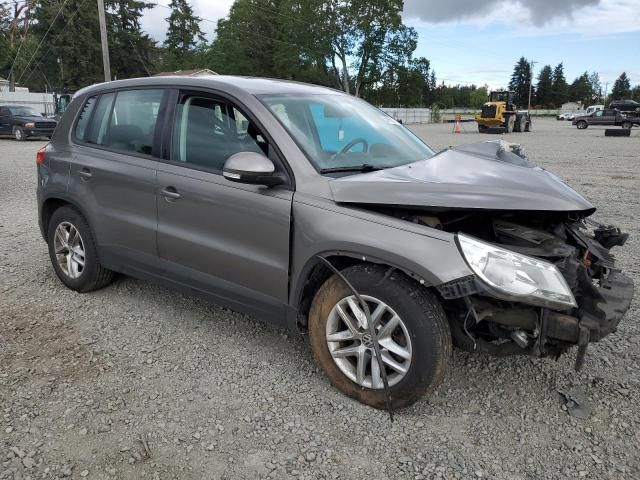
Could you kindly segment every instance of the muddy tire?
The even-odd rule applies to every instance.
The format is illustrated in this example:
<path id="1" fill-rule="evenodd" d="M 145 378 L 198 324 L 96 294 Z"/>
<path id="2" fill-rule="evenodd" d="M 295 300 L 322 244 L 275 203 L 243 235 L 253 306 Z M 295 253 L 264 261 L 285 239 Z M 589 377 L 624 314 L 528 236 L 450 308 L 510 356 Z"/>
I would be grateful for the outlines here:
<path id="1" fill-rule="evenodd" d="M 433 293 L 397 271 L 389 274 L 387 268 L 370 265 L 358 265 L 341 271 L 360 294 L 365 297 L 373 316 L 376 308 L 382 305 L 389 308 L 374 321 L 381 337 L 382 358 L 390 361 L 396 367 L 384 366 L 389 378 L 392 405 L 396 409 L 410 406 L 442 382 L 452 347 L 449 325 L 441 305 Z M 337 358 L 346 349 L 359 348 L 367 350 L 367 337 L 357 338 L 368 331 L 367 325 L 358 325 L 357 320 L 351 324 L 359 329 L 356 335 L 351 336 L 352 330 L 332 333 L 338 305 L 344 305 L 352 295 L 340 278 L 334 275 L 322 285 L 315 295 L 309 317 L 309 334 L 311 346 L 315 360 L 334 386 L 344 394 L 374 408 L 385 409 L 386 405 L 376 359 L 364 356 L 367 361 L 367 370 L 358 378 L 360 356 Z M 347 308 L 340 310 L 352 320 L 357 318 L 357 314 Z M 331 341 L 346 332 L 351 337 L 339 342 Z M 399 345 L 404 347 L 403 357 L 396 357 Z M 405 362 L 402 369 L 395 370 L 400 362 Z M 349 368 L 355 373 L 348 377 Z M 409 350 L 409 361 L 404 357 Z M 390 338 L 388 333 L 392 328 L 393 334 Z"/>
<path id="2" fill-rule="evenodd" d="M 114 277 L 114 273 L 106 269 L 100 264 L 93 233 L 86 220 L 74 207 L 64 206 L 54 212 L 48 225 L 47 239 L 50 258 L 55 271 L 58 277 L 69 289 L 84 293 L 102 288 L 111 283 Z"/>
<path id="3" fill-rule="evenodd" d="M 633 123 L 629 121 L 626 121 L 622 123 L 622 128 L 625 129 L 631 129 L 633 127 Z"/>

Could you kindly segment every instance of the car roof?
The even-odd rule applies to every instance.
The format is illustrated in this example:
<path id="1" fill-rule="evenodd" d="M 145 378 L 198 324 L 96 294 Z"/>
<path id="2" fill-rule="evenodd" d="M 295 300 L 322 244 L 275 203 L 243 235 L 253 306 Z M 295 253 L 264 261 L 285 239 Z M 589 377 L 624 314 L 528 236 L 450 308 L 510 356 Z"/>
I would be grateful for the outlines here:
<path id="1" fill-rule="evenodd" d="M 233 76 L 221 75 L 210 75 L 197 77 L 185 76 L 161 76 L 120 80 L 93 85 L 80 90 L 78 94 L 92 93 L 104 90 L 150 86 L 200 87 L 221 89 L 225 91 L 240 91 L 254 95 L 267 94 L 345 94 L 335 89 L 298 82 L 256 77 Z"/>

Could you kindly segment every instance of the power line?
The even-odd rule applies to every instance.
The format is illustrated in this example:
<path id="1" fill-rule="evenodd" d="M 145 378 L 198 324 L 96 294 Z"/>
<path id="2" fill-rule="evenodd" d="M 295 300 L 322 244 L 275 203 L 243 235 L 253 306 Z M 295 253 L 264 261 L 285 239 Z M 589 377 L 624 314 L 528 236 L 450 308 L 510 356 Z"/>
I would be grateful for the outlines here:
<path id="1" fill-rule="evenodd" d="M 69 0 L 64 0 L 52 22 L 51 23 L 30 59 L 18 80 L 18 84 L 26 72 L 27 68 L 29 67 L 35 56 L 41 47 L 56 21 L 65 6 Z"/>

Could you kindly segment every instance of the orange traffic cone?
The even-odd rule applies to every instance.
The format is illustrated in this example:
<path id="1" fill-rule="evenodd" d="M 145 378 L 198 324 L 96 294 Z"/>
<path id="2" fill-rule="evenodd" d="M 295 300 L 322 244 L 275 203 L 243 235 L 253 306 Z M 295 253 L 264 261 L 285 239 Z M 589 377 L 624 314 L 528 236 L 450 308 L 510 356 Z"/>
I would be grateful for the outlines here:
<path id="1" fill-rule="evenodd" d="M 461 121 L 461 117 L 458 113 L 455 118 L 455 123 L 453 131 L 453 133 L 461 133 L 461 126 L 460 119 Z"/>

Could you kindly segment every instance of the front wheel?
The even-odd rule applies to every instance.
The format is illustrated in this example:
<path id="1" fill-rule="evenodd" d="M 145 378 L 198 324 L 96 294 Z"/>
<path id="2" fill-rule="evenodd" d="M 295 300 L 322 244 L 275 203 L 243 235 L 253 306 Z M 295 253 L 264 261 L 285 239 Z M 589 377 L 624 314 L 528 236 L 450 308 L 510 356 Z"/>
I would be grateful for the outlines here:
<path id="1" fill-rule="evenodd" d="M 24 141 L 26 137 L 25 136 L 23 129 L 20 127 L 16 127 L 14 130 L 14 136 L 16 141 Z"/>
<path id="2" fill-rule="evenodd" d="M 586 121 L 578 121 L 576 125 L 578 129 L 586 129 L 588 125 Z"/>
<path id="3" fill-rule="evenodd" d="M 382 361 L 388 380 L 392 405 L 395 409 L 410 406 L 442 381 L 451 352 L 451 336 L 448 323 L 441 305 L 432 293 L 398 272 L 387 275 L 388 269 L 371 265 L 358 265 L 341 271 L 367 303 L 378 335 Z M 314 297 L 309 318 L 309 337 L 315 360 L 335 387 L 346 395 L 375 408 L 386 409 L 382 377 L 363 309 L 340 278 L 334 275 L 322 285 Z"/>
<path id="4" fill-rule="evenodd" d="M 511 133 L 514 131 L 515 123 L 515 118 L 513 115 L 505 117 L 504 125 L 505 133 Z"/>
<path id="5" fill-rule="evenodd" d="M 52 264 L 58 277 L 68 288 L 80 292 L 87 292 L 104 287 L 112 281 L 114 274 L 100 264 L 93 234 L 86 220 L 77 210 L 69 206 L 64 206 L 55 211 L 49 223 L 47 236 L 49 253 Z"/>

